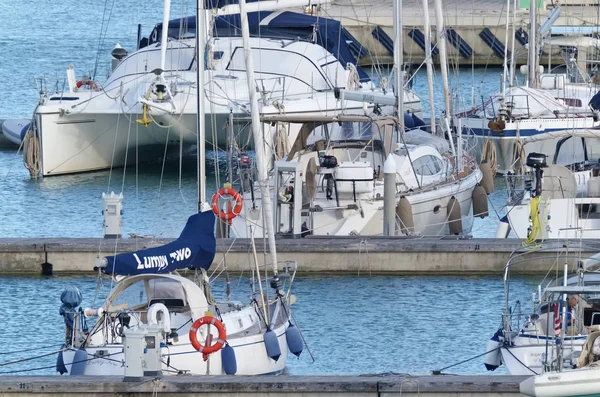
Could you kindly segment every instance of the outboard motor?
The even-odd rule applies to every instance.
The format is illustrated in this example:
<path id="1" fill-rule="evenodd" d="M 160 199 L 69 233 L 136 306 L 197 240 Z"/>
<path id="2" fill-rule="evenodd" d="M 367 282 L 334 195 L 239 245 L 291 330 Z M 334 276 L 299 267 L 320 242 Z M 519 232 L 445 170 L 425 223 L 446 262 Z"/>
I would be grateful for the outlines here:
<path id="1" fill-rule="evenodd" d="M 61 298 L 62 305 L 60 306 L 59 313 L 64 318 L 66 329 L 66 341 L 67 345 L 70 344 L 72 333 L 74 326 L 74 319 L 77 308 L 80 304 L 82 300 L 81 294 L 78 288 L 70 286 L 66 288 L 61 294 Z"/>
<path id="2" fill-rule="evenodd" d="M 533 153 L 528 154 L 526 161 L 527 166 L 535 169 L 536 182 L 535 195 L 536 197 L 541 195 L 542 189 L 542 182 L 543 172 L 542 168 L 547 168 L 546 155 L 539 153 L 531 152 Z"/>
<path id="3" fill-rule="evenodd" d="M 112 71 L 116 70 L 115 69 L 119 64 L 128 54 L 128 52 L 117 43 L 115 47 L 111 53 L 112 61 Z"/>

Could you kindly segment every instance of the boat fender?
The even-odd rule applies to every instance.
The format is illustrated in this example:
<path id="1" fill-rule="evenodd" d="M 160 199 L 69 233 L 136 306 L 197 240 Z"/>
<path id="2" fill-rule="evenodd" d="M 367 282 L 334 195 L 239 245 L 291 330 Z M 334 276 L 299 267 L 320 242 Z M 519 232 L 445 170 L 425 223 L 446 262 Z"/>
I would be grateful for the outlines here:
<path id="1" fill-rule="evenodd" d="M 495 238 L 507 238 L 511 228 L 508 220 L 507 216 L 505 216 L 500 219 L 498 226 Z"/>
<path id="2" fill-rule="evenodd" d="M 267 355 L 271 358 L 276 361 L 280 358 L 281 354 L 281 350 L 277 336 L 274 331 L 268 328 L 264 335 L 263 335 L 265 347 L 267 352 Z"/>
<path id="3" fill-rule="evenodd" d="M 88 355 L 84 347 L 80 347 L 75 353 L 73 358 L 73 362 L 72 362 L 70 375 L 84 375 L 85 370 L 88 360 Z"/>
<path id="4" fill-rule="evenodd" d="M 242 196 L 234 189 L 228 184 L 226 186 L 218 190 L 213 196 L 211 200 L 211 206 L 214 213 L 222 220 L 227 221 L 231 220 L 241 213 L 242 209 Z M 223 211 L 219 206 L 219 198 L 226 196 L 231 196 L 235 203 L 233 209 L 228 208 L 228 211 Z"/>
<path id="5" fill-rule="evenodd" d="M 404 195 L 400 199 L 396 208 L 396 213 L 399 218 L 401 222 L 401 232 L 407 235 L 412 235 L 414 232 L 414 221 L 413 216 L 412 207 L 408 199 Z"/>
<path id="6" fill-rule="evenodd" d="M 64 343 L 61 347 L 61 349 L 58 354 L 56 364 L 56 371 L 60 373 L 62 375 L 68 372 L 64 363 L 63 350 L 64 348 L 65 350 L 65 346 Z"/>
<path id="7" fill-rule="evenodd" d="M 224 326 L 222 322 L 215 318 L 211 316 L 205 316 L 196 320 L 192 325 L 189 332 L 189 338 L 192 345 L 196 350 L 204 354 L 210 354 L 215 352 L 221 349 L 224 345 L 226 341 L 226 331 Z M 213 345 L 208 346 L 204 346 L 198 341 L 197 336 L 197 332 L 199 328 L 204 325 L 213 325 L 217 328 L 218 332 L 218 337 L 217 342 Z"/>
<path id="8" fill-rule="evenodd" d="M 303 342 L 301 336 L 297 327 L 293 325 L 290 320 L 288 327 L 286 331 L 286 339 L 289 351 L 298 357 L 300 356 L 303 350 Z"/>
<path id="9" fill-rule="evenodd" d="M 487 217 L 489 215 L 488 206 L 488 201 L 487 194 L 484 188 L 478 183 L 473 191 L 472 195 L 473 207 L 473 216 L 483 218 Z"/>
<path id="10" fill-rule="evenodd" d="M 447 207 L 447 217 L 449 229 L 450 233 L 457 235 L 463 232 L 462 225 L 462 216 L 459 202 L 453 195 L 449 201 Z"/>
<path id="11" fill-rule="evenodd" d="M 488 195 L 494 192 L 494 186 L 493 173 L 490 164 L 487 162 L 482 162 L 480 165 L 480 169 L 483 175 L 480 183 L 484 188 Z"/>
<path id="12" fill-rule="evenodd" d="M 237 363 L 234 349 L 227 343 L 221 350 L 221 356 L 223 369 L 226 375 L 235 375 L 237 371 Z"/>
<path id="13" fill-rule="evenodd" d="M 588 180 L 587 185 L 587 197 L 593 197 L 595 198 L 600 197 L 600 177 L 596 176 L 597 177 L 592 177 Z"/>
<path id="14" fill-rule="evenodd" d="M 500 349 L 503 344 L 503 340 L 502 331 L 498 330 L 488 342 L 486 346 L 486 352 L 484 358 L 484 362 L 485 366 L 488 371 L 493 371 L 497 368 L 502 364 L 501 357 L 501 353 Z"/>
<path id="15" fill-rule="evenodd" d="M 148 319 L 148 324 L 154 324 L 159 325 L 159 322 L 162 323 L 162 328 L 165 333 L 170 333 L 171 331 L 170 315 L 168 309 L 164 304 L 160 303 L 154 303 L 149 307 L 147 315 Z M 158 317 L 160 312 L 160 318 Z"/>

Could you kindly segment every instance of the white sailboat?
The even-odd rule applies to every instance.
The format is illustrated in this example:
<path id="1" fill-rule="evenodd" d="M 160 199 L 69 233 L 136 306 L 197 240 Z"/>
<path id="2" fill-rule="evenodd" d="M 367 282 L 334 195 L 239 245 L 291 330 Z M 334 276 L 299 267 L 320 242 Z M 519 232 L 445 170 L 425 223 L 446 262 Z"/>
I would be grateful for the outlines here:
<path id="1" fill-rule="evenodd" d="M 203 71 L 205 83 L 200 92 L 201 102 L 196 93 L 195 29 L 177 20 L 169 21 L 169 7 L 165 1 L 165 16 L 161 29 L 155 28 L 153 35 L 161 38 L 128 55 L 121 48 L 114 51 L 114 69 L 105 82 L 93 81 L 88 77 L 76 78 L 74 68 L 67 71 L 68 88 L 63 92 L 46 92 L 41 98 L 35 113 L 36 127 L 41 156 L 41 175 L 48 176 L 95 170 L 124 165 L 126 160 L 135 162 L 135 156 L 126 156 L 129 151 L 139 150 L 139 160 L 150 159 L 164 152 L 164 145 L 195 145 L 197 103 L 203 102 L 209 116 L 205 120 L 209 142 L 224 147 L 228 131 L 222 128 L 231 118 L 249 118 L 249 101 L 242 39 L 238 36 L 214 35 L 207 43 L 207 68 Z M 268 37 L 254 36 L 249 39 L 257 74 L 253 91 L 260 92 L 259 104 L 261 114 L 337 115 L 342 111 L 361 114 L 374 108 L 364 100 L 336 99 L 336 89 L 344 88 L 362 97 L 382 95 L 393 102 L 394 95 L 376 86 L 358 66 L 345 41 L 339 38 L 343 29 L 338 22 L 331 19 L 290 12 L 267 12 L 282 8 L 298 10 L 307 3 L 303 0 L 288 0 L 277 2 L 257 2 L 253 5 L 260 19 L 256 28 L 276 30 L 272 26 L 277 25 L 279 30 Z M 210 12 L 202 24 L 217 32 L 219 19 L 240 11 L 233 5 Z M 282 26 L 301 20 L 311 40 L 300 39 L 292 33 L 284 35 Z M 420 99 L 408 91 L 404 97 L 407 109 L 421 115 Z M 240 140 L 247 139 L 247 128 L 239 128 Z M 324 48 L 325 43 L 340 42 L 336 46 Z M 296 131 L 288 131 L 290 141 L 294 140 Z M 132 134 L 137 128 L 139 132 L 133 140 Z"/>
<path id="2" fill-rule="evenodd" d="M 178 239 L 164 246 L 107 257 L 99 264 L 103 272 L 121 279 L 111 291 L 102 307 L 97 309 L 76 309 L 82 298 L 77 289 L 67 289 L 61 297 L 66 329 L 65 347 L 59 356 L 56 370 L 73 375 L 118 375 L 128 377 L 131 367 L 138 365 L 144 368 L 143 375 L 174 374 L 217 375 L 221 374 L 240 375 L 279 374 L 285 368 L 288 350 L 299 356 L 303 345 L 298 329 L 290 322 L 289 291 L 295 273 L 280 277 L 274 242 L 270 247 L 270 255 L 273 265 L 273 277 L 269 280 L 260 280 L 261 270 L 254 254 L 254 260 L 258 290 L 250 296 L 249 303 L 216 300 L 212 295 L 210 282 L 205 272 L 212 264 L 216 248 L 214 229 L 215 216 L 206 202 L 204 183 L 204 130 L 198 122 L 198 153 L 199 213 L 191 216 Z M 136 359 L 125 359 L 133 344 L 129 339 L 141 335 L 146 339 L 144 353 Z M 192 280 L 176 273 L 180 269 L 193 269 L 196 277 Z M 97 322 L 89 329 L 85 320 L 87 316 L 98 316 Z M 246 18 L 243 0 L 240 4 L 242 22 Z M 270 285 L 274 291 L 270 294 L 263 287 L 263 282 Z M 198 5 L 198 17 L 202 20 L 203 12 Z M 156 368 L 151 366 L 153 360 L 159 364 Z M 245 34 L 246 50 L 249 41 Z M 286 279 L 288 290 L 284 290 Z M 198 62 L 203 63 L 201 54 Z"/>
<path id="3" fill-rule="evenodd" d="M 511 375 L 539 375 L 543 373 L 576 366 L 588 335 L 587 328 L 600 324 L 600 278 L 597 271 L 600 258 L 598 254 L 588 258 L 582 257 L 580 253 L 597 250 L 597 247 L 587 245 L 583 242 L 569 245 L 568 251 L 564 249 L 565 244 L 561 241 L 560 245 L 549 243 L 514 253 L 506 264 L 504 277 L 505 299 L 501 323 L 498 330 L 486 345 L 485 365 L 488 370 L 494 370 L 503 364 Z M 528 263 L 537 263 L 544 261 L 552 264 L 547 274 L 563 273 L 555 278 L 549 277 L 544 279 L 532 295 L 532 310 L 524 309 L 519 301 L 512 303 L 513 295 L 511 291 L 511 273 L 514 267 L 526 270 Z M 567 294 L 578 296 L 579 302 L 575 309 L 569 309 L 567 302 Z"/>
<path id="4" fill-rule="evenodd" d="M 322 235 L 326 236 L 377 235 L 383 232 L 383 173 L 385 160 L 391 156 L 396 172 L 396 194 L 395 199 L 398 234 L 436 236 L 471 232 L 473 221 L 473 197 L 480 195 L 478 202 L 486 208 L 477 207 L 476 216 L 487 216 L 487 199 L 482 187 L 476 189 L 483 176 L 476 163 L 463 156 L 461 143 L 455 149 L 453 140 L 447 141 L 418 128 L 408 131 L 407 117 L 354 116 L 345 114 L 335 117 L 319 117 L 267 116 L 262 120 L 274 123 L 297 124 L 299 132 L 290 152 L 282 159 L 275 162 L 270 181 L 271 196 L 275 198 L 275 232 L 280 236 Z M 232 233 L 240 238 L 263 233 L 265 222 L 262 200 L 264 196 L 252 184 L 252 176 L 245 174 L 243 188 L 243 214 L 232 222 Z M 401 6 L 394 2 L 395 18 L 395 92 L 399 99 L 403 97 L 405 80 L 399 68 L 402 63 Z M 404 115 L 404 102 L 396 100 L 397 114 Z M 446 89 L 446 106 L 449 107 L 449 96 Z"/>
<path id="5" fill-rule="evenodd" d="M 598 155 L 600 134 L 593 130 L 573 130 L 561 132 L 552 132 L 524 138 L 524 148 L 528 147 L 532 141 L 558 142 L 553 151 L 554 155 L 550 158 L 541 153 L 530 152 L 525 163 L 518 167 L 519 172 L 511 172 L 505 175 L 508 197 L 505 216 L 499 223 L 496 238 L 506 238 L 511 231 L 518 238 L 525 238 L 530 242 L 547 239 L 559 239 L 600 238 L 600 183 Z"/>
<path id="6" fill-rule="evenodd" d="M 556 19 L 560 16 L 561 9 L 558 5 L 552 11 L 545 22 L 538 28 L 536 7 L 530 7 L 528 62 L 527 68 L 521 67 L 527 76 L 527 86 L 514 85 L 514 51 L 513 51 L 509 77 L 507 72 L 509 68 L 506 50 L 509 43 L 505 43 L 505 56 L 504 73 L 500 92 L 489 98 L 482 98 L 481 104 L 458 114 L 463 127 L 474 134 L 477 140 L 476 152 L 479 160 L 486 160 L 497 164 L 497 172 L 504 174 L 513 170 L 516 162 L 524 160 L 520 149 L 523 139 L 534 138 L 541 134 L 556 132 L 565 132 L 581 129 L 596 129 L 600 127 L 597 108 L 589 106 L 590 100 L 598 91 L 596 84 L 572 82 L 568 74 L 540 73 L 539 53 L 543 46 L 544 39 L 554 41 L 565 48 L 592 46 L 598 46 L 596 39 L 567 36 L 559 38 L 562 44 L 555 40 L 547 38 Z M 532 152 L 552 155 L 558 140 L 535 140 L 528 145 L 526 154 Z M 507 9 L 511 7 L 511 0 L 507 0 Z M 509 12 L 507 11 L 507 33 Z"/>

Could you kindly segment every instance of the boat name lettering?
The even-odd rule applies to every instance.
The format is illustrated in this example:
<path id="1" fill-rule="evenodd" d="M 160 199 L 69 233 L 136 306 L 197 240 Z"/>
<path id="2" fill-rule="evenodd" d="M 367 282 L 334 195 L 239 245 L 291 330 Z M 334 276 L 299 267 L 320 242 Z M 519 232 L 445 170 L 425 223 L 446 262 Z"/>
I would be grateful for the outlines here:
<path id="1" fill-rule="evenodd" d="M 176 251 L 169 254 L 169 255 L 172 259 L 172 263 L 177 262 L 178 262 L 185 259 L 189 259 L 191 255 L 191 249 L 187 247 L 186 248 L 182 248 L 177 250 Z"/>
<path id="2" fill-rule="evenodd" d="M 143 262 L 136 253 L 133 253 L 134 256 L 138 264 L 137 269 L 143 269 L 158 268 L 158 272 L 168 266 L 168 259 L 166 255 L 152 256 L 143 257 Z"/>

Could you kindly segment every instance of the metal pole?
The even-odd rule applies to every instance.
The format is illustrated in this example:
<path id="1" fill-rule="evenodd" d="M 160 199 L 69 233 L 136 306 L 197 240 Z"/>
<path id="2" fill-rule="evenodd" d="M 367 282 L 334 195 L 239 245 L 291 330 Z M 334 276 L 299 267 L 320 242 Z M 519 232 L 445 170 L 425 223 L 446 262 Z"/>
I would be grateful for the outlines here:
<path id="1" fill-rule="evenodd" d="M 434 102 L 434 92 L 433 83 L 434 79 L 433 72 L 433 63 L 431 51 L 431 31 L 429 15 L 428 4 L 428 0 L 423 0 L 424 26 L 425 52 L 426 63 L 428 80 L 429 98 L 430 106 L 430 115 L 432 122 L 432 133 L 436 135 L 437 130 L 433 127 L 436 125 L 435 120 L 436 116 Z"/>
<path id="2" fill-rule="evenodd" d="M 530 0 L 530 15 L 528 53 L 528 86 L 531 88 L 537 88 L 537 65 L 538 61 L 537 40 L 537 0 Z"/>
<path id="3" fill-rule="evenodd" d="M 399 134 L 403 133 L 404 129 L 404 107 L 403 103 L 404 97 L 404 75 L 401 68 L 403 68 L 403 45 L 402 10 L 402 0 L 393 0 L 393 6 L 394 22 L 393 26 L 394 30 L 394 53 L 395 75 L 394 79 L 395 81 L 395 90 L 399 122 Z"/>
<path id="4" fill-rule="evenodd" d="M 161 38 L 161 70 L 165 71 L 166 59 L 166 54 L 168 42 L 168 30 L 170 15 L 170 0 L 164 0 L 164 6 L 162 27 Z"/>
<path id="5" fill-rule="evenodd" d="M 251 109 L 251 119 L 252 129 L 255 147 L 255 155 L 258 172 L 258 178 L 261 194 L 262 208 L 264 219 L 264 223 L 267 234 L 269 247 L 273 269 L 274 277 L 277 277 L 277 257 L 274 230 L 273 215 L 273 208 L 267 179 L 268 177 L 264 146 L 264 139 L 261 133 L 259 113 L 254 76 L 253 58 L 250 46 L 249 28 L 245 0 L 239 0 L 241 26 L 244 52 L 246 64 L 247 83 Z"/>
<path id="6" fill-rule="evenodd" d="M 204 84 L 204 72 L 206 68 L 205 61 L 206 33 L 205 21 L 206 15 L 203 6 L 203 1 L 197 0 L 196 47 L 197 66 L 196 70 L 197 90 L 197 147 L 198 201 L 198 212 L 202 211 L 208 206 L 206 202 L 205 173 L 205 117 Z"/>
<path id="7" fill-rule="evenodd" d="M 389 154 L 384 164 L 384 223 L 383 234 L 386 236 L 395 236 L 395 206 L 396 184 L 396 163 L 392 154 Z"/>
<path id="8" fill-rule="evenodd" d="M 447 116 L 451 117 L 450 113 L 451 111 L 449 91 L 448 76 L 447 54 L 446 47 L 446 36 L 443 15 L 442 0 L 435 0 L 436 12 L 436 31 L 440 62 L 440 66 L 444 91 L 445 109 Z M 448 131 L 450 138 L 451 136 L 450 130 Z"/>

